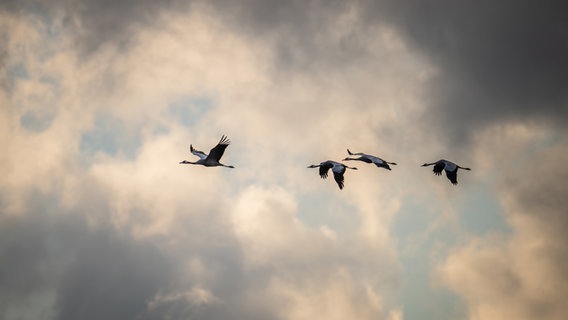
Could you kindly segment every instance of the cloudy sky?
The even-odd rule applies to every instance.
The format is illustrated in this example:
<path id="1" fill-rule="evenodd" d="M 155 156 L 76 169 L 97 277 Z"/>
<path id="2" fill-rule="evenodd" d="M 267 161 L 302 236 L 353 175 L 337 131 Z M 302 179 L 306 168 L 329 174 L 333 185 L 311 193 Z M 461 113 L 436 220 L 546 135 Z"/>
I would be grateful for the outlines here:
<path id="1" fill-rule="evenodd" d="M 568 152 L 568 24 L 565 1 L 534 2 L 530 1 L 260 1 L 10 0 L 0 2 L 0 215 L 0 319 L 326 319 L 565 319 L 568 315 L 568 201 L 566 191 Z M 323 180 L 307 165 L 346 157 L 346 149 L 378 155 L 399 164 L 389 172 L 357 161 L 358 170 L 346 172 L 345 188 L 340 191 L 332 179 Z M 236 169 L 179 165 L 179 160 L 194 160 L 189 144 L 208 152 L 225 133 L 232 141 L 222 160 Z M 458 187 L 419 165 L 445 158 L 474 170 L 460 173 Z"/>

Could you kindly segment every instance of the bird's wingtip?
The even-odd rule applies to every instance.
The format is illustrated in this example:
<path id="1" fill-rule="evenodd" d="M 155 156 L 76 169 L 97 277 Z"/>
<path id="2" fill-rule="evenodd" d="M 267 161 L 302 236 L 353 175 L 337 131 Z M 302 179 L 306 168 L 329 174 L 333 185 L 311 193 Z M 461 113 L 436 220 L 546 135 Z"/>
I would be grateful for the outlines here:
<path id="1" fill-rule="evenodd" d="M 223 134 L 219 142 L 219 144 L 227 144 L 227 145 L 231 143 L 230 139 L 224 134 Z"/>

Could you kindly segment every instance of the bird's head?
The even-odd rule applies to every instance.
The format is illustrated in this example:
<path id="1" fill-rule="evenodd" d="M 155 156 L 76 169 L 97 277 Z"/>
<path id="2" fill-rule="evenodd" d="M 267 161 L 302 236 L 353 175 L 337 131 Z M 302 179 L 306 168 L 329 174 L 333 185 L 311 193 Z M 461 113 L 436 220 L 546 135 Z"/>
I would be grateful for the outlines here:
<path id="1" fill-rule="evenodd" d="M 306 168 L 315 168 L 320 166 L 317 165 L 311 165 Z"/>
<path id="2" fill-rule="evenodd" d="M 428 166 L 431 164 L 425 163 L 421 166 L 424 167 Z"/>

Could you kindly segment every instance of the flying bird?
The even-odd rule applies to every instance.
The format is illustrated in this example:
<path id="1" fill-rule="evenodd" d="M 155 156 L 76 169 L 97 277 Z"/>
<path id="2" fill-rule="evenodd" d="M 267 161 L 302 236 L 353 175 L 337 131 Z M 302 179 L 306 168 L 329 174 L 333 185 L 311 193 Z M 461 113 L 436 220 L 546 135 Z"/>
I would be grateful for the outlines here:
<path id="1" fill-rule="evenodd" d="M 230 141 L 224 134 L 221 139 L 217 145 L 211 149 L 208 155 L 202 151 L 199 151 L 193 148 L 193 147 L 190 143 L 190 152 L 195 155 L 201 158 L 195 162 L 191 162 L 186 160 L 181 161 L 180 164 L 187 164 L 202 165 L 208 167 L 222 166 L 229 168 L 235 168 L 229 165 L 225 165 L 219 162 L 224 153 L 225 150 L 230 143 Z"/>
<path id="2" fill-rule="evenodd" d="M 357 167 L 350 167 L 344 164 L 334 161 L 329 160 L 322 162 L 318 165 L 311 165 L 307 168 L 315 168 L 319 167 L 319 174 L 322 179 L 327 178 L 329 169 L 331 169 L 333 173 L 335 181 L 336 181 L 340 189 L 343 189 L 344 185 L 344 174 L 346 169 L 350 169 L 357 170 Z"/>
<path id="3" fill-rule="evenodd" d="M 362 153 L 352 153 L 348 148 L 347 150 L 348 154 L 352 156 L 357 155 L 360 157 L 356 158 L 352 158 L 346 157 L 343 161 L 353 160 L 366 162 L 367 163 L 372 163 L 376 165 L 376 166 L 380 168 L 384 168 L 388 170 L 392 170 L 391 169 L 389 165 L 398 165 L 394 162 L 389 162 L 375 156 Z"/>
<path id="4" fill-rule="evenodd" d="M 458 169 L 471 170 L 471 169 L 466 167 L 462 167 L 452 162 L 447 160 L 442 159 L 432 163 L 426 163 L 422 165 L 424 167 L 434 165 L 433 169 L 434 175 L 441 175 L 441 172 L 444 170 L 448 179 L 450 180 L 452 184 L 456 185 L 458 184 L 457 177 L 457 173 Z"/>

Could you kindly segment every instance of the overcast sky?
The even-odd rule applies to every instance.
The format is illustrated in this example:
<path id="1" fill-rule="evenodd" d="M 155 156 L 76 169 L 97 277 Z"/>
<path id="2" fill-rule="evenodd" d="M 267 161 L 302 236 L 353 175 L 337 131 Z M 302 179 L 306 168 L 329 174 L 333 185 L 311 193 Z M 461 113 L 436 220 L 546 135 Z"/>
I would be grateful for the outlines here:
<path id="1" fill-rule="evenodd" d="M 27 0 L 0 2 L 0 143 L 5 151 L 0 153 L 0 319 L 386 319 L 566 319 L 568 315 L 568 201 L 566 191 L 568 152 L 568 9 L 563 1 L 344 1 Z M 308 165 L 346 158 L 347 150 L 370 153 L 398 163 L 391 172 L 360 162 L 349 162 L 360 170 L 345 173 L 345 189 L 339 190 L 333 179 L 322 180 Z M 180 165 L 180 160 L 195 160 L 188 145 L 207 152 L 225 134 L 232 140 L 221 161 L 236 169 Z M 419 165 L 444 158 L 473 169 L 459 172 L 457 187 Z"/>

